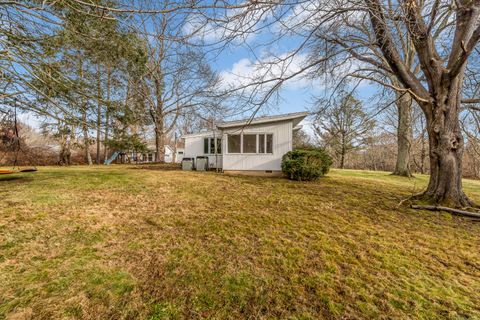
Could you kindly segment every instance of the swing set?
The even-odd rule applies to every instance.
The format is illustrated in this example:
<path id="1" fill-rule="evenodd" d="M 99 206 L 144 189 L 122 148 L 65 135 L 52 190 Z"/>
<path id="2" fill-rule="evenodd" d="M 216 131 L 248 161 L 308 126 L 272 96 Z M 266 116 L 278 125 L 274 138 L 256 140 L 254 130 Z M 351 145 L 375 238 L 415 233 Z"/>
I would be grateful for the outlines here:
<path id="1" fill-rule="evenodd" d="M 13 125 L 9 126 L 12 121 L 8 119 L 9 113 L 6 114 L 0 123 L 0 148 L 4 149 L 4 156 L 9 153 L 13 153 L 13 169 L 0 169 L 0 175 L 18 173 L 23 173 L 36 172 L 37 169 L 33 162 L 31 158 L 22 148 L 21 141 L 18 128 L 17 117 L 16 104 L 14 110 L 13 121 Z M 18 157 L 20 153 L 23 153 L 27 158 L 31 166 L 23 168 L 18 165 Z M 2 160 L 0 157 L 0 162 Z"/>

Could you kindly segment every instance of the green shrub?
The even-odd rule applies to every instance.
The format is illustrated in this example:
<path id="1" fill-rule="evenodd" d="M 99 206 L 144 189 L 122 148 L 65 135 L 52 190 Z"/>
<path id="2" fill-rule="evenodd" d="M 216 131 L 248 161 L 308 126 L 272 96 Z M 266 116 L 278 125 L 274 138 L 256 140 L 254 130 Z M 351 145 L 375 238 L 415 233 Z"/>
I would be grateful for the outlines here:
<path id="1" fill-rule="evenodd" d="M 282 159 L 282 171 L 290 180 L 307 181 L 313 181 L 324 175 L 328 172 L 332 162 L 331 157 L 322 149 L 296 149 L 285 154 Z"/>

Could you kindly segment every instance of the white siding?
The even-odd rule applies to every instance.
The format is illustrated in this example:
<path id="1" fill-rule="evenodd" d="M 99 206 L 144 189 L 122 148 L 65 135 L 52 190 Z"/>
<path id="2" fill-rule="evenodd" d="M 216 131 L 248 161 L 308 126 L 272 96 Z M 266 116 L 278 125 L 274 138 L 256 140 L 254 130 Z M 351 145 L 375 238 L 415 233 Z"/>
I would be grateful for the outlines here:
<path id="1" fill-rule="evenodd" d="M 284 154 L 292 150 L 292 121 L 287 121 L 270 124 L 262 124 L 250 126 L 240 131 L 239 128 L 224 130 L 222 151 L 223 149 L 223 170 L 259 170 L 263 171 L 268 170 L 281 170 L 281 159 Z M 243 134 L 254 133 L 269 133 L 273 134 L 273 154 L 227 154 L 227 134 L 238 134 L 242 132 Z"/>
<path id="2" fill-rule="evenodd" d="M 170 146 L 165 145 L 165 154 L 164 161 L 167 163 L 171 163 L 173 160 L 173 152 Z"/>
<path id="3" fill-rule="evenodd" d="M 204 155 L 204 138 L 213 138 L 213 136 L 200 135 L 196 136 L 185 137 L 185 149 L 184 158 L 195 158 L 198 156 L 208 156 L 209 160 L 209 168 L 215 168 L 218 161 L 218 167 L 222 169 L 222 155 Z M 222 149 L 223 151 L 223 144 Z"/>
<path id="4" fill-rule="evenodd" d="M 184 156 L 184 149 L 182 148 L 177 148 L 176 163 L 181 163 Z"/>
<path id="5" fill-rule="evenodd" d="M 218 155 L 218 166 L 224 170 L 239 171 L 264 171 L 268 170 L 277 171 L 281 170 L 281 160 L 284 154 L 292 150 L 292 136 L 293 124 L 291 119 L 286 121 L 253 125 L 251 125 L 242 130 L 240 127 L 222 130 L 222 155 Z M 227 154 L 227 134 L 256 134 L 273 134 L 273 146 L 271 154 Z M 191 135 L 185 137 L 185 158 L 195 158 L 198 156 L 205 156 L 204 151 L 204 138 L 214 137 L 211 133 L 207 134 Z M 216 159 L 215 155 L 208 155 L 210 167 L 215 167 Z"/>

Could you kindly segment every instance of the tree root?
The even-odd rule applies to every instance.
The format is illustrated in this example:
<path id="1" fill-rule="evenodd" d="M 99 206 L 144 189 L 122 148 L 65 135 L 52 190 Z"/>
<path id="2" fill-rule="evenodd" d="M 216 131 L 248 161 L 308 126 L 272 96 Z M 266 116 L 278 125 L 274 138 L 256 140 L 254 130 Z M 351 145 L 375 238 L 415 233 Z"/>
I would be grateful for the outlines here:
<path id="1" fill-rule="evenodd" d="M 432 205 L 413 205 L 409 206 L 413 209 L 427 210 L 434 211 L 443 211 L 451 213 L 456 215 L 469 217 L 473 218 L 480 219 L 480 212 L 472 212 L 464 210 L 456 209 L 447 207 Z"/>
<path id="2" fill-rule="evenodd" d="M 417 200 L 420 197 L 424 195 L 424 192 L 419 193 L 413 194 L 412 195 L 404 199 L 403 199 L 398 203 L 397 208 L 400 208 L 404 203 L 409 201 L 410 203 L 410 205 L 413 200 Z"/>

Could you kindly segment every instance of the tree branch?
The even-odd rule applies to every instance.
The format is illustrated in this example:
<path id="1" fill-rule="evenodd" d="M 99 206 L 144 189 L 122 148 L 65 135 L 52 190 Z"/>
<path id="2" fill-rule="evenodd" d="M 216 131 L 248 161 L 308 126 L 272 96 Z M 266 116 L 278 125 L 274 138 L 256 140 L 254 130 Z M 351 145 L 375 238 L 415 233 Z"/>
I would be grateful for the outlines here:
<path id="1" fill-rule="evenodd" d="M 451 213 L 457 215 L 476 218 L 480 219 L 480 213 L 478 213 L 462 210 L 447 207 L 430 205 L 411 205 L 411 208 L 414 209 L 426 210 L 435 211 L 443 211 Z"/>
<path id="2" fill-rule="evenodd" d="M 369 14 L 374 33 L 378 44 L 391 68 L 394 74 L 396 74 L 402 84 L 413 92 L 415 96 L 421 98 L 421 102 L 431 100 L 428 92 L 421 83 L 405 64 L 402 60 L 394 45 L 391 33 L 390 33 L 382 7 L 379 0 L 364 0 L 369 10 Z"/>

